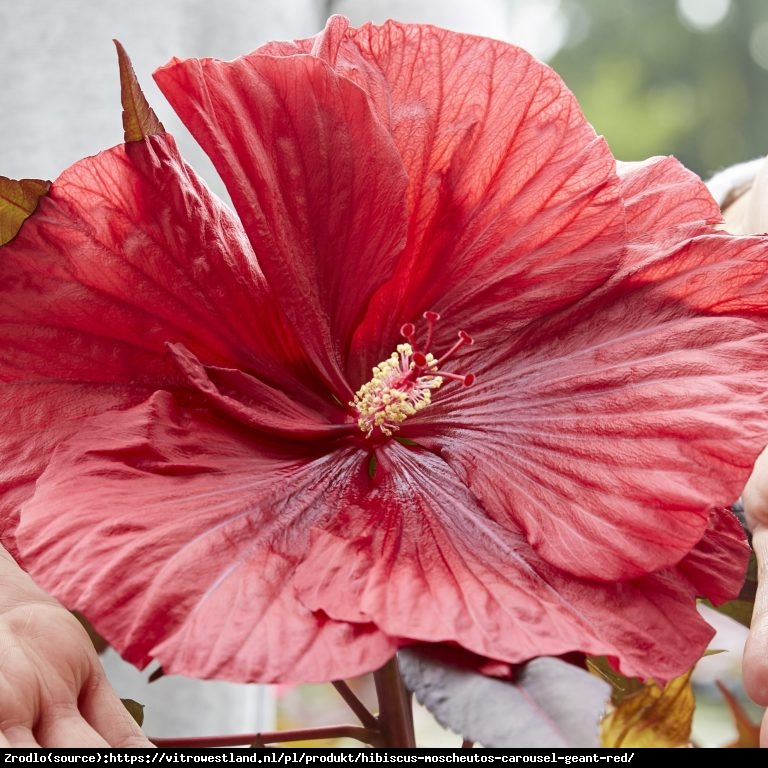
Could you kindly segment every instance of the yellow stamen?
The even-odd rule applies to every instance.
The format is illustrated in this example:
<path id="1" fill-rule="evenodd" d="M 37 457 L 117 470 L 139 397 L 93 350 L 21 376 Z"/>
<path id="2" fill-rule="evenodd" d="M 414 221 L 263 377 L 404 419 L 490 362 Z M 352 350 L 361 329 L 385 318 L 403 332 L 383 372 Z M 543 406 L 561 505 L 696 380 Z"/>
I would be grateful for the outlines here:
<path id="1" fill-rule="evenodd" d="M 389 358 L 380 363 L 372 369 L 372 378 L 359 389 L 350 405 L 357 410 L 359 427 L 369 438 L 377 428 L 384 435 L 390 437 L 406 419 L 430 404 L 432 390 L 438 389 L 444 380 L 433 372 L 437 370 L 437 362 L 431 353 L 424 354 L 425 364 L 417 370 L 412 357 L 414 353 L 411 344 L 404 343 L 399 345 Z"/>

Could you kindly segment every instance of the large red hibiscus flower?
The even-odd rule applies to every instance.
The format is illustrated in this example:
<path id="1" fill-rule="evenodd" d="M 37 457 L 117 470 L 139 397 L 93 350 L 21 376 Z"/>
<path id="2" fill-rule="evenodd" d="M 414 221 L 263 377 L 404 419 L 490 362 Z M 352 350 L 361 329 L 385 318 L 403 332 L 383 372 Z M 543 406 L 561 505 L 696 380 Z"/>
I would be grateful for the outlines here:
<path id="1" fill-rule="evenodd" d="M 155 74 L 160 87 L 217 167 L 230 193 L 237 217 L 200 182 L 163 131 L 77 163 L 60 177 L 16 238 L 0 252 L 0 458 L 6 532 L 35 578 L 72 608 L 82 610 L 125 657 L 141 666 L 156 658 L 167 672 L 246 681 L 320 681 L 372 670 L 409 642 L 446 642 L 506 663 L 576 651 L 610 656 L 627 675 L 670 677 L 693 664 L 713 633 L 696 611 L 696 597 L 726 600 L 740 585 L 747 548 L 727 506 L 737 497 L 768 431 L 768 248 L 761 238 L 736 238 L 712 229 L 720 214 L 699 180 L 668 157 L 620 170 L 556 74 L 516 47 L 433 28 L 392 23 L 352 29 L 338 16 L 313 40 L 268 45 L 235 61 L 175 60 Z"/>

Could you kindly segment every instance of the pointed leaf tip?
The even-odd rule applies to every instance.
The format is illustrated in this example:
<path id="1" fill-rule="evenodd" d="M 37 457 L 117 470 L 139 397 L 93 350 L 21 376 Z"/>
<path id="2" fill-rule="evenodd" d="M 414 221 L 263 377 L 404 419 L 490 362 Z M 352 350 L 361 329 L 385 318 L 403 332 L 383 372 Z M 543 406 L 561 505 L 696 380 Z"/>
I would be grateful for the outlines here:
<path id="1" fill-rule="evenodd" d="M 122 698 L 121 700 L 123 704 L 133 718 L 140 727 L 143 725 L 144 717 L 144 705 L 129 698 Z"/>
<path id="2" fill-rule="evenodd" d="M 0 176 L 0 246 L 4 245 L 12 240 L 18 233 L 23 223 L 36 209 L 39 201 L 48 191 L 50 187 L 50 182 L 36 179 L 28 179 L 14 180 L 4 176 Z"/>
<path id="3" fill-rule="evenodd" d="M 149 136 L 165 132 L 164 127 L 150 106 L 140 87 L 131 62 L 125 50 L 119 41 L 113 40 L 117 51 L 120 75 L 123 128 L 125 142 L 133 142 L 140 141 Z"/>
<path id="4" fill-rule="evenodd" d="M 737 736 L 736 740 L 726 745 L 727 748 L 760 748 L 760 723 L 753 723 L 741 703 L 731 691 L 720 681 L 715 680 L 716 684 L 723 696 L 733 719 L 736 728 Z"/>

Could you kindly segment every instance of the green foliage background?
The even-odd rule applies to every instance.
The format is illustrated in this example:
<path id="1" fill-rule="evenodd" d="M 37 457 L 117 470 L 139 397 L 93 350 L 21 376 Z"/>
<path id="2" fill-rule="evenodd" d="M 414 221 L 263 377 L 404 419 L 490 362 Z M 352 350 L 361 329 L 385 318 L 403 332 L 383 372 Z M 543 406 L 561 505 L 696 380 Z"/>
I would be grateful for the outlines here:
<path id="1" fill-rule="evenodd" d="M 570 35 L 563 48 L 549 62 L 575 93 L 588 119 L 607 139 L 615 155 L 621 160 L 638 160 L 654 155 L 672 154 L 705 178 L 725 166 L 768 154 L 768 72 L 754 60 L 750 52 L 750 38 L 766 23 L 762 38 L 768 49 L 768 0 L 732 0 L 728 14 L 719 24 L 704 31 L 692 29 L 681 20 L 675 0 L 563 0 L 561 7 L 569 20 Z"/>

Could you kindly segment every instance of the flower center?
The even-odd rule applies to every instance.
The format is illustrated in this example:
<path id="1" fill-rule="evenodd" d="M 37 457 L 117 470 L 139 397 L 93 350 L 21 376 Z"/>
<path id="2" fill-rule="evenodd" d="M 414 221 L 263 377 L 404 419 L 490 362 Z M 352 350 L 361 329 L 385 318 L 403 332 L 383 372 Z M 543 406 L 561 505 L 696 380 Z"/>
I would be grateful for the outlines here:
<path id="1" fill-rule="evenodd" d="M 407 342 L 398 345 L 390 357 L 372 368 L 372 378 L 359 389 L 350 405 L 357 410 L 359 428 L 370 438 L 376 429 L 389 438 L 408 417 L 413 415 L 431 403 L 432 392 L 440 387 L 446 379 L 460 381 L 466 386 L 470 386 L 476 378 L 473 374 L 460 375 L 442 370 L 440 366 L 462 346 L 473 344 L 472 338 L 464 331 L 458 331 L 458 340 L 447 352 L 437 359 L 428 351 L 432 340 L 434 325 L 441 317 L 437 312 L 425 312 L 423 316 L 427 323 L 427 334 L 425 346 L 420 349 L 416 341 L 414 324 L 406 323 L 401 328 L 401 333 Z"/>

